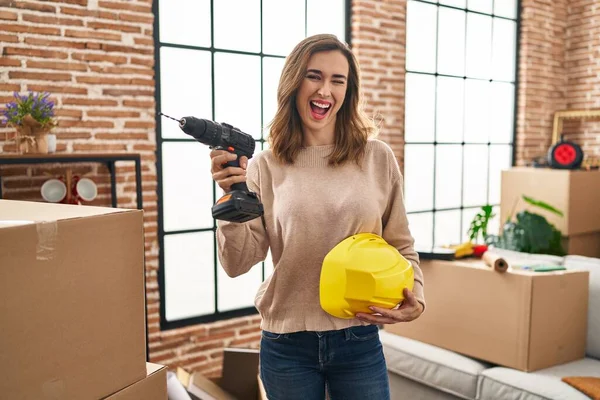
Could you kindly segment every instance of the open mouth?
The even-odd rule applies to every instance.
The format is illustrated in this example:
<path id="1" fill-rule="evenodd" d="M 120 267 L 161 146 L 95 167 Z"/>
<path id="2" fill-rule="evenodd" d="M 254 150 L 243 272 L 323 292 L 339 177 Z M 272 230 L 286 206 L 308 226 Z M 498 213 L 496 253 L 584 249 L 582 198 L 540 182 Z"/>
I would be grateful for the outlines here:
<path id="1" fill-rule="evenodd" d="M 313 118 L 319 120 L 325 118 L 330 109 L 331 109 L 332 105 L 330 102 L 324 101 L 319 101 L 311 100 L 310 103 L 311 113 Z"/>

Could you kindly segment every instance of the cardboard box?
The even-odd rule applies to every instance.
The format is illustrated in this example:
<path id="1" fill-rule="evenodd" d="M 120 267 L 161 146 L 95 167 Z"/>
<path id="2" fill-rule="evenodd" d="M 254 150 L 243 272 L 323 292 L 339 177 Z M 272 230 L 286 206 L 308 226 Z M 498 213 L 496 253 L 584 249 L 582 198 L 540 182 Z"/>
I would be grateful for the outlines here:
<path id="1" fill-rule="evenodd" d="M 593 232 L 600 232 L 600 170 L 589 171 L 581 170 L 563 170 L 544 168 L 515 167 L 501 172 L 501 192 L 500 221 L 504 222 L 510 214 L 526 209 L 542 215 L 565 236 L 569 236 Z M 559 216 L 536 207 L 532 207 L 520 199 L 522 194 L 550 204 L 564 213 L 563 217 Z"/>
<path id="2" fill-rule="evenodd" d="M 585 256 L 589 257 L 600 258 L 600 231 L 594 232 L 578 234 L 563 238 L 563 246 L 568 254 Z"/>
<path id="3" fill-rule="evenodd" d="M 266 400 L 266 395 L 258 374 L 259 362 L 259 349 L 231 348 L 224 348 L 222 377 L 215 379 L 211 379 L 204 377 L 200 372 L 190 373 L 179 367 L 177 371 L 177 377 L 189 393 L 201 400 L 249 400 L 253 399 Z"/>
<path id="4" fill-rule="evenodd" d="M 424 314 L 414 322 L 384 326 L 387 331 L 496 364 L 524 371 L 532 371 L 583 358 L 585 354 L 589 282 L 589 273 L 585 271 L 575 271 L 537 272 L 510 270 L 505 273 L 496 272 L 480 262 L 474 263 L 451 261 L 423 260 L 421 264 L 425 279 L 427 308 Z"/>
<path id="5" fill-rule="evenodd" d="M 0 397 L 10 399 L 101 399 L 146 377 L 143 215 L 141 211 L 33 202 L 0 200 L 0 352 Z"/>
<path id="6" fill-rule="evenodd" d="M 106 398 L 106 400 L 167 400 L 167 368 L 161 365 L 149 363 L 146 363 L 146 377 L 143 379 L 129 386 Z"/>

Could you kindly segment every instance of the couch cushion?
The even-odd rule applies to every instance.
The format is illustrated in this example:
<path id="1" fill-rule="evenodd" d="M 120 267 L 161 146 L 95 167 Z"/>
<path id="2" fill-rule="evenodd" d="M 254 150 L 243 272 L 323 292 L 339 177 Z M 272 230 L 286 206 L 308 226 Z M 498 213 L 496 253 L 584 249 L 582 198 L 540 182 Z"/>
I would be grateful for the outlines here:
<path id="1" fill-rule="evenodd" d="M 464 399 L 476 399 L 478 375 L 490 365 L 426 343 L 407 338 L 381 330 L 380 336 L 389 371 L 432 387 L 438 390 L 449 393 Z"/>
<path id="2" fill-rule="evenodd" d="M 586 351 L 587 356 L 600 359 L 600 259 L 581 256 L 565 256 L 563 266 L 568 269 L 582 269 L 590 272 L 589 281 L 590 279 L 589 290 L 588 313 L 588 327 Z"/>
<path id="3" fill-rule="evenodd" d="M 543 399 L 560 400 L 590 400 L 587 396 L 570 385 L 561 381 L 561 377 L 574 376 L 589 376 L 600 377 L 600 361 L 589 358 L 563 364 L 549 368 L 528 373 L 508 368 L 500 367 L 491 368 L 482 372 L 478 390 L 479 400 L 494 400 L 498 399 L 509 400 L 539 400 Z"/>

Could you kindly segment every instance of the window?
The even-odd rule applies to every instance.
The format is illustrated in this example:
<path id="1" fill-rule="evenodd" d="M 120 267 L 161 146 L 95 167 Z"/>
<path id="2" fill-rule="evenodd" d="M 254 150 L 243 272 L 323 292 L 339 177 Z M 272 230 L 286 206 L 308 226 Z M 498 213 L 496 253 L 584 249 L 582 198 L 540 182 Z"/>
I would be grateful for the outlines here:
<path id="1" fill-rule="evenodd" d="M 483 205 L 492 204 L 498 216 L 499 212 L 501 170 L 513 165 L 513 157 L 518 41 L 518 0 L 457 0 L 431 1 L 409 0 L 407 5 L 406 83 L 405 98 L 405 160 L 404 165 L 406 206 L 417 250 L 430 251 L 433 247 L 465 241 L 470 222 Z M 490 234 L 499 228 L 499 221 L 497 216 L 489 228 Z"/>
<path id="2" fill-rule="evenodd" d="M 257 142 L 257 152 L 265 147 L 266 127 L 276 112 L 276 90 L 285 57 L 302 38 L 318 33 L 332 33 L 348 41 L 349 0 L 288 0 L 159 0 L 155 5 L 157 111 L 179 118 L 189 115 L 231 124 L 254 136 Z M 157 118 L 157 165 L 159 204 L 158 208 L 159 276 L 161 303 L 161 330 L 254 313 L 254 296 L 259 285 L 272 270 L 270 254 L 266 262 L 240 277 L 229 278 L 219 264 L 216 252 L 216 224 L 211 215 L 211 207 L 221 195 L 221 190 L 213 183 L 210 172 L 209 149 L 181 132 L 175 121 Z"/>

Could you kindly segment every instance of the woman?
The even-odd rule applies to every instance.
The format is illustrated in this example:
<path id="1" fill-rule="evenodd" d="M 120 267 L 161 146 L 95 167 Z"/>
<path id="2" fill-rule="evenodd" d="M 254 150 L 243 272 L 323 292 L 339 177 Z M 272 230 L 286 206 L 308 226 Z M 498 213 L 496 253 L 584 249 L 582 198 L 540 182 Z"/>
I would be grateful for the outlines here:
<path id="1" fill-rule="evenodd" d="M 326 387 L 332 399 L 389 399 L 387 371 L 376 325 L 410 321 L 420 316 L 425 306 L 422 274 L 409 229 L 403 201 L 402 180 L 397 162 L 390 148 L 381 141 L 373 138 L 376 130 L 360 109 L 358 63 L 349 48 L 332 35 L 315 35 L 300 42 L 286 59 L 278 89 L 278 109 L 270 127 L 270 149 L 259 153 L 249 164 L 246 158 L 240 160 L 241 168 L 222 167 L 236 156 L 219 150 L 211 152 L 213 178 L 225 192 L 236 182 L 247 182 L 249 189 L 259 195 L 265 209 L 264 222 L 260 218 L 244 223 L 218 222 L 218 254 L 224 269 L 232 277 L 246 273 L 250 268 L 265 259 L 270 247 L 275 271 L 261 286 L 254 302 L 262 317 L 262 335 L 260 357 L 260 372 L 269 400 L 324 399 Z M 326 254 L 343 239 L 360 232 L 371 232 L 381 236 L 413 264 L 415 275 L 414 294 L 406 289 L 404 302 L 393 310 L 373 308 L 373 314 L 357 314 L 355 319 L 338 319 L 321 310 L 319 299 L 319 284 L 321 264 Z"/>

